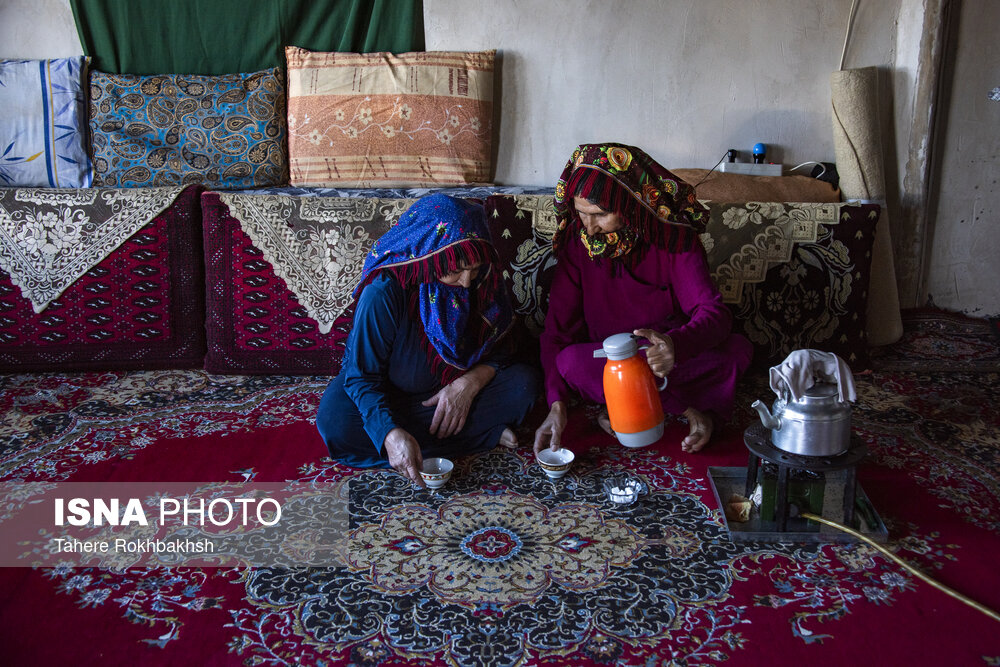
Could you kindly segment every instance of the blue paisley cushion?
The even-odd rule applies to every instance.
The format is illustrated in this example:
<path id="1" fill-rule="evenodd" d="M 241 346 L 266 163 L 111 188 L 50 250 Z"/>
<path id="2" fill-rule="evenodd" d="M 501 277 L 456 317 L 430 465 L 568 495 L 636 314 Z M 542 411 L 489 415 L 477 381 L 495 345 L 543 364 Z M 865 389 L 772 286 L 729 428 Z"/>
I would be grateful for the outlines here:
<path id="1" fill-rule="evenodd" d="M 91 185 L 90 163 L 86 151 L 86 111 L 83 81 L 87 60 L 83 56 L 48 60 L 0 60 L 0 186 L 46 187 L 51 188 L 85 188 Z"/>
<path id="2" fill-rule="evenodd" d="M 143 187 L 198 183 L 217 189 L 239 189 L 280 185 L 287 182 L 285 95 L 283 78 L 277 68 L 254 73 L 213 76 L 171 74 L 146 76 L 92 72 L 90 79 L 90 117 L 95 185 L 109 187 Z"/>

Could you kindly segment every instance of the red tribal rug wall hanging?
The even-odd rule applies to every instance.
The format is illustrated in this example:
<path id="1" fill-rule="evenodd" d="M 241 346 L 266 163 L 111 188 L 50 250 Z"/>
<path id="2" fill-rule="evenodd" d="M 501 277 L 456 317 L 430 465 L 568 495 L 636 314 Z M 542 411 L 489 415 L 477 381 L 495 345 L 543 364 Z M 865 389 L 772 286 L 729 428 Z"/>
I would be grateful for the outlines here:
<path id="1" fill-rule="evenodd" d="M 788 544 L 732 541 L 707 481 L 708 467 L 747 465 L 741 432 L 756 418 L 748 403 L 771 397 L 763 378 L 747 378 L 736 417 L 705 453 L 684 456 L 677 445 L 687 426 L 673 421 L 663 441 L 647 449 L 625 450 L 596 427 L 594 407 L 576 406 L 565 440 L 578 456 L 566 477 L 550 481 L 532 460 L 530 424 L 520 430 L 522 446 L 459 460 L 448 484 L 437 492 L 416 489 L 392 471 L 354 471 L 329 462 L 311 420 L 328 377 L 210 376 L 200 371 L 0 376 L 0 471 L 6 481 L 257 481 L 346 482 L 350 493 L 350 541 L 343 566 L 324 568 L 0 568 L 0 633 L 9 664 L 490 664 L 834 664 L 848 660 L 894 664 L 995 664 L 1000 658 L 996 621 L 923 583 L 866 544 Z M 995 609 L 1000 607 L 1000 580 L 994 566 L 1000 535 L 998 418 L 990 408 L 1000 393 L 998 375 L 973 371 L 954 372 L 876 371 L 856 377 L 860 394 L 853 423 L 871 453 L 858 471 L 861 484 L 890 531 L 886 547 L 925 573 Z M 600 481 L 616 470 L 627 470 L 643 481 L 648 492 L 630 507 L 611 506 Z"/>
<path id="2" fill-rule="evenodd" d="M 200 366 L 205 355 L 204 302 L 204 266 L 202 261 L 200 186 L 78 190 L 5 188 L 0 191 L 0 332 L 0 370 L 7 372 L 46 370 L 164 369 Z"/>

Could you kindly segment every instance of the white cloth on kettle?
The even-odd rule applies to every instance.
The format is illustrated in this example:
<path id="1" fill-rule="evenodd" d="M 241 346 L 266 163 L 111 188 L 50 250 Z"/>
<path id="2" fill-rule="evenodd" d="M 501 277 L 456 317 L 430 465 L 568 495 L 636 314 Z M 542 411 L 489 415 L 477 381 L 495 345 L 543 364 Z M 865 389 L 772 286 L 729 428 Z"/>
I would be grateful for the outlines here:
<path id="1" fill-rule="evenodd" d="M 791 352 L 781 364 L 770 368 L 769 376 L 771 389 L 780 397 L 790 396 L 791 400 L 798 400 L 818 381 L 839 384 L 839 399 L 844 402 L 856 400 L 856 390 L 852 374 L 847 364 L 838 356 L 833 353 L 810 349 L 802 349 Z"/>

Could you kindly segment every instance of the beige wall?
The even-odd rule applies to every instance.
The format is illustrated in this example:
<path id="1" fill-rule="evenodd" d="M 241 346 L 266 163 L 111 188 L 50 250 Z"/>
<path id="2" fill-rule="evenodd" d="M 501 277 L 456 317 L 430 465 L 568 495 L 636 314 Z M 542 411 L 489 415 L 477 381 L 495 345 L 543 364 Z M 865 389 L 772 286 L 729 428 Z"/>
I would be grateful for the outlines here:
<path id="1" fill-rule="evenodd" d="M 68 0 L 0 0 L 0 59 L 42 59 L 75 56 L 83 53 Z"/>
<path id="2" fill-rule="evenodd" d="M 1000 4 L 994 0 L 963 0 L 956 33 L 954 71 L 944 73 L 949 100 L 942 120 L 946 122 L 934 159 L 940 169 L 936 179 L 935 223 L 929 246 L 925 291 L 939 307 L 984 315 L 1000 315 L 1000 144 L 1000 101 L 990 100 L 990 92 L 1000 86 L 1000 46 L 995 33 L 1000 24 Z"/>
<path id="3" fill-rule="evenodd" d="M 774 0 L 767 2 L 740 0 L 424 0 L 427 48 L 444 50 L 499 49 L 502 54 L 502 116 L 496 180 L 504 183 L 553 184 L 576 144 L 612 140 L 638 145 L 668 167 L 712 167 L 730 147 L 741 151 L 747 160 L 753 144 L 762 141 L 771 147 L 769 158 L 791 167 L 806 161 L 833 161 L 829 74 L 839 68 L 851 0 Z M 874 40 L 876 26 L 893 24 L 899 2 L 862 2 L 845 66 L 882 65 L 893 61 L 894 34 L 881 31 Z"/>
<path id="4" fill-rule="evenodd" d="M 852 0 L 423 0 L 428 50 L 500 50 L 502 61 L 501 115 L 496 181 L 503 184 L 552 185 L 573 148 L 579 143 L 614 140 L 640 145 L 668 167 L 712 167 L 729 147 L 747 153 L 758 140 L 771 145 L 771 158 L 790 167 L 804 161 L 834 161 L 828 76 L 840 66 Z M 844 67 L 876 66 L 880 70 L 888 203 L 897 251 L 897 279 L 905 285 L 903 306 L 922 304 L 929 293 L 939 307 L 981 314 L 1000 314 L 997 257 L 997 119 L 1000 103 L 988 101 L 988 92 L 1000 84 L 994 29 L 1000 22 L 1000 4 L 994 0 L 859 0 Z M 58 57 L 82 53 L 67 0 L 0 0 L 0 58 Z M 940 6 L 961 8 L 953 81 L 935 119 L 948 122 L 934 155 L 939 179 L 925 180 L 919 168 L 929 157 L 930 143 L 917 119 L 930 117 L 918 82 L 930 69 L 926 60 L 927 30 L 936 23 Z M 930 193 L 920 231 L 908 234 L 907 224 Z"/>

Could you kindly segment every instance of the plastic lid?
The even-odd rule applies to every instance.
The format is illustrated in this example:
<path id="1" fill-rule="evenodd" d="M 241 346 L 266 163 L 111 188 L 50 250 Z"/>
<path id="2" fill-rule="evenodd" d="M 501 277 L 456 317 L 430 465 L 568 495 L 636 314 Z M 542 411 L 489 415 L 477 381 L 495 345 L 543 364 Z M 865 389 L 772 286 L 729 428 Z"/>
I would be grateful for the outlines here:
<path id="1" fill-rule="evenodd" d="M 608 337 L 603 341 L 602 345 L 604 352 L 609 359 L 618 360 L 626 359 L 633 356 L 637 353 L 638 347 L 636 337 L 630 333 L 620 333 Z"/>

